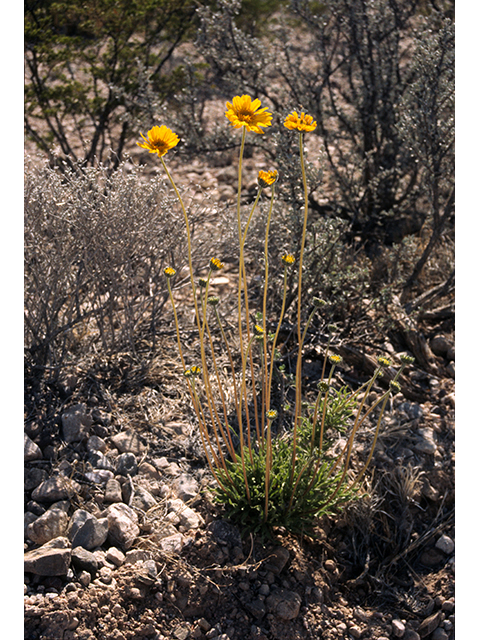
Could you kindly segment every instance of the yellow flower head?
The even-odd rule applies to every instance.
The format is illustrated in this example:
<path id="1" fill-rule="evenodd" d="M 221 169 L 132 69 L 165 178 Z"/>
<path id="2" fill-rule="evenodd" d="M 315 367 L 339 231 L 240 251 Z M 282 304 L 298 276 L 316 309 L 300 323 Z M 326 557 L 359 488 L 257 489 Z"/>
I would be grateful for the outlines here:
<path id="1" fill-rule="evenodd" d="M 379 365 L 383 368 L 387 368 L 391 366 L 391 361 L 387 358 L 383 356 L 379 356 L 377 359 Z"/>
<path id="2" fill-rule="evenodd" d="M 254 332 L 256 336 L 264 336 L 264 330 L 260 325 L 256 324 L 254 327 Z"/>
<path id="3" fill-rule="evenodd" d="M 276 410 L 270 410 L 266 412 L 266 414 L 267 420 L 271 421 L 275 420 L 278 414 Z"/>
<path id="4" fill-rule="evenodd" d="M 285 266 L 292 266 L 295 262 L 295 256 L 292 254 L 288 253 L 284 255 L 283 255 L 281 259 Z"/>
<path id="5" fill-rule="evenodd" d="M 211 258 L 209 265 L 211 270 L 213 271 L 217 271 L 221 270 L 224 266 L 224 265 L 221 261 L 216 258 Z"/>
<path id="6" fill-rule="evenodd" d="M 164 270 L 164 274 L 167 278 L 171 278 L 176 274 L 176 270 L 174 268 L 170 267 L 166 267 Z"/>
<path id="7" fill-rule="evenodd" d="M 391 391 L 395 394 L 401 392 L 401 386 L 397 381 L 393 380 L 392 379 L 389 383 L 389 387 Z"/>
<path id="8" fill-rule="evenodd" d="M 342 363 L 343 359 L 340 355 L 339 355 L 334 354 L 329 356 L 329 360 L 332 365 L 338 365 Z"/>
<path id="9" fill-rule="evenodd" d="M 265 188 L 274 184 L 278 179 L 278 171 L 274 170 L 265 171 L 259 170 L 257 181 L 260 187 Z"/>
<path id="10" fill-rule="evenodd" d="M 313 120 L 313 117 L 303 112 L 299 115 L 295 110 L 292 113 L 288 115 L 284 122 L 285 127 L 290 130 L 297 130 L 300 132 L 309 132 L 314 131 L 317 125 L 317 122 Z"/>
<path id="11" fill-rule="evenodd" d="M 232 99 L 232 103 L 228 102 L 226 104 L 227 109 L 225 115 L 233 127 L 238 128 L 245 126 L 248 131 L 252 131 L 256 133 L 263 134 L 264 132 L 261 127 L 271 126 L 272 114 L 267 112 L 267 107 L 260 108 L 261 102 L 259 99 L 252 100 L 247 94 L 242 96 L 236 96 Z"/>
<path id="12" fill-rule="evenodd" d="M 157 153 L 160 157 L 165 155 L 169 150 L 177 145 L 180 139 L 178 137 L 173 131 L 164 125 L 160 126 L 155 126 L 147 133 L 147 137 L 140 133 L 145 142 L 143 143 L 137 142 L 138 145 L 143 148 L 148 149 L 150 153 Z"/>
<path id="13" fill-rule="evenodd" d="M 200 367 L 196 366 L 192 366 L 192 367 L 184 371 L 184 376 L 188 378 L 197 376 L 199 375 L 201 371 Z"/>

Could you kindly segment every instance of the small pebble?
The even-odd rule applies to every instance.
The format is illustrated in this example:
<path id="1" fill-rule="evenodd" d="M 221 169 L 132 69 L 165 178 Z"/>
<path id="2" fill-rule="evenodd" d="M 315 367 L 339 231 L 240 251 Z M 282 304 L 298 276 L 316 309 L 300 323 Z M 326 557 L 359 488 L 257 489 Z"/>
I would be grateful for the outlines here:
<path id="1" fill-rule="evenodd" d="M 328 559 L 327 559 L 324 564 L 326 570 L 333 572 L 336 570 L 336 564 L 334 560 Z"/>
<path id="2" fill-rule="evenodd" d="M 446 535 L 442 535 L 436 542 L 435 547 L 446 554 L 450 555 L 454 550 L 455 545 L 453 541 L 450 537 Z"/>
<path id="3" fill-rule="evenodd" d="M 431 640 L 448 640 L 449 636 L 445 629 L 438 627 L 439 628 L 435 629 L 433 633 L 432 632 Z"/>
<path id="4" fill-rule="evenodd" d="M 455 602 L 452 598 L 451 600 L 447 600 L 443 603 L 442 608 L 442 610 L 446 613 L 452 613 L 455 609 Z"/>
<path id="5" fill-rule="evenodd" d="M 404 636 L 405 632 L 405 625 L 402 621 L 398 619 L 394 619 L 391 623 L 393 633 L 395 637 L 401 638 Z"/>
<path id="6" fill-rule="evenodd" d="M 112 563 L 116 566 L 120 566 L 124 563 L 126 556 L 122 551 L 115 547 L 110 547 L 106 554 L 106 560 Z"/>

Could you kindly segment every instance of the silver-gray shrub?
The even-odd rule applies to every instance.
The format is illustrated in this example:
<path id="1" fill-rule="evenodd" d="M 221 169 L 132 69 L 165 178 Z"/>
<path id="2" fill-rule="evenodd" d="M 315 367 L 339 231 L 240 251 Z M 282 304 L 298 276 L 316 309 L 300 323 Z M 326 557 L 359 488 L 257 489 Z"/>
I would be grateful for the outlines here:
<path id="1" fill-rule="evenodd" d="M 55 372 L 63 365 L 100 348 L 104 354 L 125 349 L 135 354 L 140 343 L 154 351 L 160 332 L 172 332 L 171 326 L 165 326 L 164 307 L 168 295 L 162 270 L 167 264 L 175 266 L 180 275 L 185 261 L 183 225 L 179 219 L 176 203 L 162 178 L 157 176 L 147 181 L 141 179 L 138 169 L 131 164 L 123 164 L 113 173 L 101 165 L 97 168 L 53 169 L 47 165 L 36 167 L 26 164 L 25 181 L 25 343 L 28 362 L 37 370 Z M 204 242 L 212 236 L 202 234 L 203 239 L 197 238 L 198 222 L 209 223 L 203 205 L 194 204 L 190 209 L 194 234 L 194 265 L 204 264 L 208 251 Z M 175 287 L 182 287 L 183 279 L 179 276 Z"/>

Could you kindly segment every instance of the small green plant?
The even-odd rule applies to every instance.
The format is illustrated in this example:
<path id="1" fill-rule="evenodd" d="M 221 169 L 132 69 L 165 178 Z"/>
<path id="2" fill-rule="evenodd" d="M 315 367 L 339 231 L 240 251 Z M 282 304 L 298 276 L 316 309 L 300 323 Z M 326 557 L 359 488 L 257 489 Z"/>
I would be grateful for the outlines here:
<path id="1" fill-rule="evenodd" d="M 196 415 L 205 456 L 216 482 L 215 497 L 227 514 L 247 531 L 268 535 L 280 526 L 292 532 L 309 532 L 318 515 L 331 513 L 354 498 L 360 487 L 360 481 L 371 460 L 389 395 L 400 390 L 397 380 L 402 370 L 412 359 L 405 357 L 389 388 L 367 409 L 366 400 L 375 381 L 392 362 L 381 357 L 372 378 L 354 393 L 344 388 L 337 391 L 333 388 L 334 373 L 343 358 L 329 351 L 335 328 L 329 327 L 331 337 L 326 348 L 322 374 L 315 403 L 305 406 L 302 390 L 302 353 L 307 331 L 314 317 L 326 303 L 316 296 L 311 300 L 309 313 L 305 320 L 302 293 L 302 279 L 308 216 L 308 195 L 304 153 L 304 135 L 314 130 L 317 124 L 311 115 L 294 111 L 283 120 L 284 127 L 298 136 L 304 202 L 302 234 L 298 258 L 287 252 L 281 258 L 283 265 L 283 289 L 280 313 L 275 326 L 269 327 L 267 321 L 267 303 L 269 272 L 269 239 L 278 174 L 276 170 L 259 171 L 257 196 L 243 225 L 241 207 L 242 163 L 247 133 L 262 134 L 272 123 L 272 114 L 256 99 L 245 95 L 234 97 L 225 114 L 231 125 L 242 130 L 238 167 L 237 220 L 239 260 L 238 267 L 236 341 L 240 354 L 236 360 L 218 309 L 220 297 L 210 295 L 211 276 L 225 266 L 217 257 L 211 258 L 205 276 L 196 281 L 191 256 L 192 248 L 189 218 L 181 196 L 164 160 L 165 154 L 179 143 L 179 137 L 165 125 L 152 127 L 139 145 L 158 155 L 179 201 L 185 220 L 190 280 L 199 340 L 200 361 L 190 365 L 182 343 L 175 301 L 171 286 L 176 270 L 168 266 L 164 270 L 173 311 L 179 352 L 187 386 Z M 276 406 L 275 382 L 282 373 L 278 360 L 279 334 L 284 317 L 287 293 L 288 273 L 297 263 L 296 356 L 295 373 L 292 379 L 295 397 L 292 407 L 282 407 L 282 425 L 278 426 L 281 406 Z M 250 224 L 263 190 L 272 189 L 265 226 L 263 292 L 257 310 L 250 309 L 245 249 Z M 352 478 L 350 466 L 355 437 L 364 422 L 378 407 L 379 411 L 371 449 L 364 466 Z M 339 431 L 345 434 L 346 440 L 341 453 L 332 452 L 332 434 Z M 229 368 L 219 362 L 219 344 L 214 344 L 213 319 Z"/>

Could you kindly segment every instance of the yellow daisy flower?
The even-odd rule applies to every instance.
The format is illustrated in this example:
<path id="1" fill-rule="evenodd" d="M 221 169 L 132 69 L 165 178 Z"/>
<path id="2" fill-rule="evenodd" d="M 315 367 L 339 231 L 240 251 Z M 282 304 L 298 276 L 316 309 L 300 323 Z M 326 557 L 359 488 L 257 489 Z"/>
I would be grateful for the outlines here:
<path id="1" fill-rule="evenodd" d="M 256 324 L 254 327 L 254 331 L 255 335 L 259 336 L 263 336 L 264 334 L 264 330 L 260 325 Z"/>
<path id="2" fill-rule="evenodd" d="M 284 122 L 285 127 L 290 130 L 297 130 L 300 132 L 310 132 L 314 130 L 317 126 L 317 122 L 313 120 L 313 117 L 303 112 L 299 115 L 295 110 L 292 113 L 288 115 Z"/>
<path id="3" fill-rule="evenodd" d="M 278 172 L 275 170 L 265 171 L 259 170 L 257 181 L 260 187 L 265 188 L 274 184 L 278 179 Z"/>
<path id="4" fill-rule="evenodd" d="M 225 115 L 233 127 L 238 128 L 245 126 L 248 131 L 252 131 L 256 133 L 263 134 L 264 132 L 261 127 L 271 126 L 272 114 L 267 112 L 267 107 L 260 108 L 262 102 L 258 99 L 252 100 L 248 94 L 241 96 L 236 96 L 232 99 L 232 103 L 228 102 L 226 104 L 227 109 Z"/>
<path id="5" fill-rule="evenodd" d="M 180 140 L 178 136 L 170 129 L 164 125 L 160 126 L 155 126 L 148 132 L 146 138 L 141 132 L 140 134 L 145 141 L 145 143 L 137 142 L 138 146 L 149 150 L 149 153 L 157 153 L 160 157 L 165 155 L 169 150 L 177 145 Z"/>

